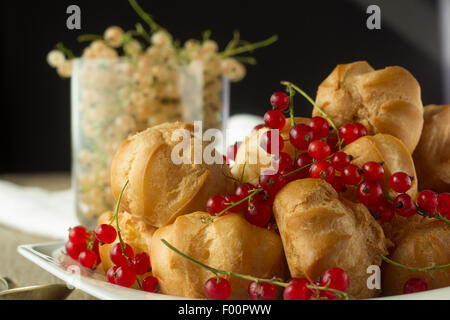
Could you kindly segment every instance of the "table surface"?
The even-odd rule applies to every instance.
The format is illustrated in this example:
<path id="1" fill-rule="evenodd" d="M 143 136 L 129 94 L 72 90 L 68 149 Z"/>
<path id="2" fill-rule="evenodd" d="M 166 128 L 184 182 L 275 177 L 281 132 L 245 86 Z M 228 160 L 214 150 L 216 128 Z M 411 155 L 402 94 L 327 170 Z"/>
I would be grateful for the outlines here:
<path id="1" fill-rule="evenodd" d="M 53 239 L 28 234 L 0 225 L 0 241 L 1 245 L 0 256 L 0 275 L 11 279 L 20 287 L 42 284 L 57 283 L 63 283 L 62 281 L 26 259 L 17 252 L 18 245 L 52 241 Z M 54 191 L 66 189 L 70 187 L 70 174 L 58 173 L 50 173 L 46 174 L 14 174 L 0 175 L 0 179 L 10 181 L 23 186 L 35 186 Z M 95 298 L 79 290 L 74 290 L 67 299 L 72 300 L 89 299 L 95 299 Z"/>

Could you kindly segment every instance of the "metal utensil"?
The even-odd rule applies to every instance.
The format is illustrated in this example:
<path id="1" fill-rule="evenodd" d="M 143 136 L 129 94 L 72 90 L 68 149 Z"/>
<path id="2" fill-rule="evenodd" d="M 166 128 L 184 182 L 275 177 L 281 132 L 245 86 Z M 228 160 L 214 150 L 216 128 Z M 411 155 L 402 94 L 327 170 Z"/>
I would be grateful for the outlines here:
<path id="1" fill-rule="evenodd" d="M 48 285 L 40 285 L 24 287 L 10 289 L 0 292 L 0 300 L 62 300 L 66 298 L 74 290 L 68 288 L 66 284 L 50 284 Z"/>

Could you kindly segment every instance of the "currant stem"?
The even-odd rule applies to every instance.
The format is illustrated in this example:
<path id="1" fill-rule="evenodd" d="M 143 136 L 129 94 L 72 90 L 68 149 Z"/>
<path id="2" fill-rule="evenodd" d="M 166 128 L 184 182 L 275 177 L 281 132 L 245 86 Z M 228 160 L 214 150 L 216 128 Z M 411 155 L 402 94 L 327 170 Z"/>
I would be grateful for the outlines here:
<path id="1" fill-rule="evenodd" d="M 238 273 L 235 272 L 222 270 L 214 268 L 194 259 L 190 257 L 173 246 L 168 242 L 164 238 L 160 241 L 170 249 L 187 260 L 195 264 L 208 270 L 214 274 L 218 279 L 218 275 L 221 274 L 236 277 L 247 280 L 256 282 L 257 283 L 261 282 L 273 284 L 281 287 L 286 288 L 289 284 L 283 281 L 279 278 L 266 279 Z M 335 293 L 340 296 L 344 297 L 345 300 L 352 298 L 348 293 L 335 289 L 328 287 L 329 283 L 325 286 L 319 286 L 311 284 L 306 286 L 311 290 L 330 291 Z"/>
<path id="2" fill-rule="evenodd" d="M 312 290 L 325 291 L 329 291 L 334 293 L 342 297 L 346 300 L 354 299 L 353 298 L 353 297 L 347 293 L 336 289 L 330 288 L 328 287 L 331 282 L 330 280 L 326 286 L 308 285 L 306 287 Z"/>
<path id="3" fill-rule="evenodd" d="M 265 40 L 251 44 L 244 45 L 240 47 L 227 50 L 226 50 L 219 54 L 224 58 L 236 55 L 247 52 L 252 51 L 256 49 L 270 45 L 278 40 L 278 35 L 274 35 L 269 38 Z"/>
<path id="4" fill-rule="evenodd" d="M 282 176 L 286 178 L 287 177 L 291 175 L 301 171 L 311 166 L 312 166 L 313 163 L 309 163 L 311 164 L 308 164 L 302 167 L 296 169 Z M 329 156 L 324 160 L 328 160 L 332 158 L 331 157 L 335 154 L 333 154 Z"/>
<path id="5" fill-rule="evenodd" d="M 294 89 L 304 97 L 312 104 L 314 108 L 316 108 L 319 112 L 328 122 L 331 126 L 336 132 L 338 138 L 338 142 L 339 150 L 341 150 L 342 146 L 342 140 L 339 135 L 339 131 L 338 129 L 332 120 L 315 102 L 310 96 L 298 87 L 290 82 L 286 81 L 282 81 L 281 84 L 283 85 L 292 87 Z"/>
<path id="6" fill-rule="evenodd" d="M 295 126 L 294 109 L 294 98 L 295 92 L 292 88 L 292 86 L 288 85 L 289 97 L 289 113 L 291 125 L 291 129 L 292 128 Z M 297 150 L 294 146 L 294 152 L 293 163 L 291 164 L 294 164 L 296 160 Z"/>
<path id="7" fill-rule="evenodd" d="M 113 216 L 113 220 L 109 223 L 111 224 L 115 219 L 116 224 L 117 232 L 122 251 L 126 258 L 129 259 L 129 258 L 126 253 L 125 248 L 125 244 L 122 238 L 119 225 L 118 218 L 118 214 L 121 200 L 124 192 L 126 188 L 129 183 L 129 181 L 128 179 L 122 188 L 122 189 L 120 193 L 116 204 L 115 211 Z"/>
<path id="8" fill-rule="evenodd" d="M 62 42 L 60 42 L 56 44 L 56 49 L 57 49 L 65 54 L 69 60 L 71 60 L 75 58 L 75 56 L 72 51 L 64 46 Z"/>
<path id="9" fill-rule="evenodd" d="M 170 249 L 187 260 L 208 270 L 215 275 L 221 274 L 240 278 L 251 281 L 260 282 L 264 282 L 269 283 L 283 287 L 287 287 L 288 285 L 287 283 L 273 279 L 267 279 L 259 278 L 251 276 L 224 270 L 216 269 L 205 264 L 190 257 L 177 249 L 164 239 L 160 240 Z"/>
<path id="10" fill-rule="evenodd" d="M 84 34 L 79 36 L 78 35 L 77 41 L 80 42 L 93 41 L 98 40 L 102 40 L 103 38 L 103 36 L 102 35 L 92 34 Z"/>
<path id="11" fill-rule="evenodd" d="M 251 194 L 250 194 L 246 197 L 234 203 L 223 210 L 214 216 L 210 218 L 208 222 L 212 222 L 230 209 L 248 200 L 250 201 L 251 198 L 258 193 L 264 190 L 261 188 L 257 188 L 259 189 L 254 189 Z"/>
<path id="12" fill-rule="evenodd" d="M 432 214 L 427 211 L 426 211 L 418 206 L 416 206 L 416 213 L 421 216 L 425 217 L 432 218 L 442 221 L 450 225 L 450 220 L 440 215 L 439 213 L 435 212 L 435 214 Z M 394 198 L 387 194 L 385 194 L 384 197 L 386 199 L 391 200 L 389 201 L 394 201 Z"/>
<path id="13" fill-rule="evenodd" d="M 147 23 L 150 28 L 151 32 L 155 32 L 159 30 L 164 29 L 154 21 L 151 15 L 144 11 L 140 5 L 138 4 L 136 0 L 129 0 L 129 3 L 137 14 Z"/>
<path id="14" fill-rule="evenodd" d="M 407 269 L 407 270 L 420 272 L 429 273 L 430 271 L 437 270 L 445 269 L 450 267 L 450 264 L 440 265 L 435 264 L 437 263 L 432 262 L 430 266 L 424 267 L 413 267 L 405 265 L 402 264 L 392 260 L 381 254 L 379 254 L 382 259 L 388 263 L 400 268 Z"/>

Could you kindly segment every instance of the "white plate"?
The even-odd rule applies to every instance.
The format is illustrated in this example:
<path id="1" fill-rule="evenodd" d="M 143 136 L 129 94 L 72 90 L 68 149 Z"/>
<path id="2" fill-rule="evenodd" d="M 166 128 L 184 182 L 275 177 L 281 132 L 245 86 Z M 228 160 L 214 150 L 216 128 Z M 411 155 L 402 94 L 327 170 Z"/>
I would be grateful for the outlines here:
<path id="1" fill-rule="evenodd" d="M 82 267 L 75 261 L 64 254 L 64 242 L 60 241 L 56 242 L 25 245 L 18 246 L 18 252 L 23 256 L 55 276 L 68 283 L 68 285 L 74 287 L 100 299 L 111 300 L 183 300 L 183 298 L 161 294 L 149 293 L 143 291 L 126 288 L 108 283 L 103 272 L 99 271 L 94 272 Z M 417 293 L 377 298 L 372 300 L 446 300 L 450 299 L 450 287 L 438 289 Z"/>

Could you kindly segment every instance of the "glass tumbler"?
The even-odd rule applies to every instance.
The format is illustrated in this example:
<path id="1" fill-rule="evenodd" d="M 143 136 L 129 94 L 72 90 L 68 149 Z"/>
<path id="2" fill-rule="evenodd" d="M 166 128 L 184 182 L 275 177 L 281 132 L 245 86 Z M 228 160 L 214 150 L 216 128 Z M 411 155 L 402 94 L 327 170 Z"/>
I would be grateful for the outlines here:
<path id="1" fill-rule="evenodd" d="M 145 59 L 131 60 L 125 57 L 111 59 L 89 59 L 83 58 L 75 60 L 71 83 L 72 147 L 72 183 L 75 194 L 75 206 L 78 219 L 85 226 L 92 227 L 96 225 L 98 216 L 106 211 L 114 209 L 114 199 L 110 186 L 110 165 L 115 152 L 122 142 L 130 135 L 165 122 L 182 121 L 187 122 L 202 121 L 203 130 L 211 128 L 223 129 L 229 113 L 229 81 L 220 74 L 219 69 L 196 59 L 182 65 L 174 61 L 153 61 Z"/>

